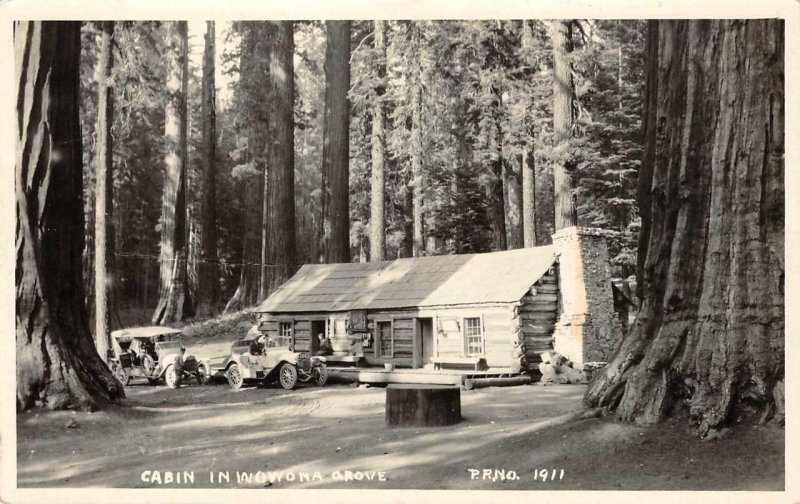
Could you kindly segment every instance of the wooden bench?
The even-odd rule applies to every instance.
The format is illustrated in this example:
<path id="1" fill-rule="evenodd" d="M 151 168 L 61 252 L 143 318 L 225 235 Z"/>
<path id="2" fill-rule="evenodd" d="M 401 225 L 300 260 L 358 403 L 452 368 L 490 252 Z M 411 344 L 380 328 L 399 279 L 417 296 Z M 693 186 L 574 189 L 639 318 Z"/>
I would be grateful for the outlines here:
<path id="1" fill-rule="evenodd" d="M 363 359 L 363 355 L 354 354 L 350 354 L 347 352 L 338 351 L 340 352 L 334 352 L 330 355 L 325 356 L 326 362 L 329 365 L 333 364 L 348 365 L 358 367 Z"/>
<path id="2" fill-rule="evenodd" d="M 484 357 L 436 357 L 431 360 L 434 366 L 434 370 L 441 369 L 448 366 L 471 366 L 475 371 L 488 369 L 488 366 Z"/>

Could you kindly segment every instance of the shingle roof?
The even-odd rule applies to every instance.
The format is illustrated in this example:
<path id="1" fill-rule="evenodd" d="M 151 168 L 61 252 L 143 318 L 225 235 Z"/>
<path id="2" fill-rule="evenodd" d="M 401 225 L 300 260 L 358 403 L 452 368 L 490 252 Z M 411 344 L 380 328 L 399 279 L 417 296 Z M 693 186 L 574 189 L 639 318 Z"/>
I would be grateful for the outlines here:
<path id="1" fill-rule="evenodd" d="M 434 256 L 365 263 L 315 264 L 305 265 L 258 307 L 256 311 L 273 313 L 288 312 L 327 312 L 357 309 L 388 309 L 517 301 L 553 264 L 557 256 L 554 246 L 539 247 L 480 254 Z"/>

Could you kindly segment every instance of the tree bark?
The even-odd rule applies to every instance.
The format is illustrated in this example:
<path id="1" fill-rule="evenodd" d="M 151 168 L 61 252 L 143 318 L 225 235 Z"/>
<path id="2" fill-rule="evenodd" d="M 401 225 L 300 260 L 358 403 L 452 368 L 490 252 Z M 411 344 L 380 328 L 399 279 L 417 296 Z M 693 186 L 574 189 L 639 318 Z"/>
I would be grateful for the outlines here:
<path id="1" fill-rule="evenodd" d="M 637 192 L 637 202 L 641 219 L 641 227 L 638 240 L 636 280 L 639 292 L 643 292 L 644 287 L 642 275 L 646 258 L 651 219 L 650 206 L 650 191 L 652 183 L 655 150 L 656 132 L 656 114 L 658 71 L 657 65 L 652 63 L 658 61 L 658 20 L 648 20 L 645 51 L 646 61 L 650 63 L 646 65 L 645 98 L 643 109 L 642 130 L 645 142 L 642 162 L 638 171 Z"/>
<path id="2" fill-rule="evenodd" d="M 110 312 L 112 308 L 114 274 L 113 270 L 114 248 L 113 213 L 113 141 L 111 127 L 113 123 L 114 97 L 114 88 L 112 78 L 114 60 L 112 47 L 113 43 L 114 21 L 103 21 L 102 26 L 102 34 L 101 49 L 97 64 L 98 72 L 98 90 L 97 131 L 95 161 L 96 169 L 95 192 L 95 272 L 95 337 L 98 354 L 105 360 L 110 346 Z"/>
<path id="3" fill-rule="evenodd" d="M 525 148 L 523 151 L 521 162 L 522 180 L 522 212 L 523 246 L 526 248 L 536 246 L 536 224 L 535 220 L 536 208 L 536 189 L 534 157 L 532 149 Z"/>
<path id="4" fill-rule="evenodd" d="M 197 293 L 197 314 L 203 317 L 209 317 L 216 314 L 219 295 L 219 276 L 217 246 L 216 170 L 216 114 L 215 91 L 215 21 L 206 21 L 207 26 L 204 41 L 201 114 L 202 126 L 201 225 L 201 256 L 199 282 Z"/>
<path id="5" fill-rule="evenodd" d="M 294 49 L 293 22 L 289 21 L 275 22 L 274 38 L 270 46 L 270 95 L 272 99 L 272 112 L 270 116 L 270 145 L 268 151 L 268 227 L 272 236 L 268 243 L 269 285 L 267 295 L 288 280 L 295 273 L 296 247 L 295 227 L 294 146 L 294 69 L 293 63 Z"/>
<path id="6" fill-rule="evenodd" d="M 15 234 L 16 256 L 16 398 L 18 411 L 40 405 L 52 409 L 71 408 L 91 409 L 124 396 L 124 390 L 97 352 L 89 329 L 81 267 L 84 232 L 84 220 L 82 204 L 82 154 L 79 111 L 80 22 L 14 22 L 15 74 L 17 85 L 17 144 L 15 174 L 17 223 Z"/>
<path id="7" fill-rule="evenodd" d="M 350 84 L 350 21 L 326 21 L 327 39 L 325 62 L 326 83 L 324 121 L 323 160 L 322 174 L 324 263 L 350 262 L 349 221 L 349 104 L 347 96 Z"/>
<path id="8" fill-rule="evenodd" d="M 261 286 L 266 284 L 266 277 L 263 265 L 266 263 L 265 245 L 268 235 L 265 225 L 267 180 L 265 153 L 269 126 L 268 119 L 268 108 L 265 104 L 270 101 L 263 91 L 269 86 L 256 86 L 256 83 L 267 82 L 269 78 L 269 66 L 266 59 L 263 55 L 270 40 L 269 33 L 271 27 L 264 22 L 247 22 L 243 35 L 240 67 L 241 80 L 247 84 L 245 91 L 249 106 L 246 112 L 248 123 L 245 129 L 247 136 L 247 160 L 252 170 L 243 174 L 240 184 L 243 211 L 242 226 L 242 252 L 238 287 L 226 304 L 225 313 L 256 304 L 261 297 L 262 291 Z"/>
<path id="9" fill-rule="evenodd" d="M 377 60 L 376 67 L 378 81 L 375 86 L 372 107 L 372 134 L 371 138 L 372 156 L 370 219 L 370 261 L 383 261 L 386 257 L 385 230 L 385 126 L 386 115 L 384 100 L 386 85 L 386 44 L 385 21 L 377 20 L 374 22 L 374 41 Z"/>
<path id="10" fill-rule="evenodd" d="M 577 225 L 576 209 L 572 199 L 572 187 L 573 183 L 569 167 L 569 141 L 572 135 L 572 127 L 574 116 L 573 100 L 574 96 L 574 85 L 572 77 L 572 67 L 570 62 L 569 55 L 572 51 L 572 20 L 552 21 L 551 32 L 553 51 L 553 140 L 556 161 L 553 166 L 555 213 L 555 231 Z"/>
<path id="11" fill-rule="evenodd" d="M 605 371 L 592 384 L 586 394 L 586 404 L 615 408 L 621 420 L 648 424 L 662 420 L 680 403 L 687 404 L 701 436 L 754 410 L 762 420 L 783 421 L 784 353 L 784 145 L 783 22 L 779 20 L 708 20 L 704 21 L 660 21 L 651 25 L 655 30 L 648 75 L 647 132 L 655 137 L 647 139 L 645 160 L 650 163 L 645 172 L 650 180 L 647 217 L 649 228 L 643 272 L 642 305 L 636 321 Z"/>
<path id="12" fill-rule="evenodd" d="M 425 255 L 425 242 L 423 224 L 423 200 L 422 195 L 424 186 L 422 164 L 422 86 L 421 73 L 418 61 L 406 61 L 409 69 L 411 118 L 410 151 L 411 177 L 413 233 L 412 242 L 412 256 L 417 257 Z M 417 58 L 420 52 L 420 27 L 416 22 L 410 21 L 408 26 L 411 49 L 410 53 L 412 57 Z"/>
<path id="13" fill-rule="evenodd" d="M 526 111 L 526 142 L 521 155 L 521 166 L 522 218 L 522 225 L 523 247 L 536 247 L 536 182 L 534 148 L 535 133 L 533 129 L 533 114 L 534 106 L 532 95 Z M 521 43 L 525 55 L 530 55 L 534 45 L 534 36 L 531 21 L 525 20 L 523 24 L 523 31 Z M 527 56 L 525 63 L 533 70 L 538 66 L 531 56 Z"/>
<path id="14" fill-rule="evenodd" d="M 515 249 L 523 247 L 524 240 L 523 233 L 522 185 L 523 167 L 524 157 L 518 156 L 519 164 L 504 163 L 504 198 L 506 211 L 507 249 Z"/>
<path id="15" fill-rule="evenodd" d="M 492 86 L 491 92 L 494 97 L 491 127 L 489 143 L 489 149 L 491 153 L 490 164 L 490 173 L 487 179 L 485 189 L 492 240 L 492 251 L 507 250 L 506 231 L 506 219 L 504 189 L 505 185 L 502 150 L 503 143 L 500 117 L 501 99 L 501 90 L 496 86 Z"/>
<path id="16" fill-rule="evenodd" d="M 188 22 L 179 21 L 168 24 L 167 101 L 165 116 L 165 135 L 166 151 L 161 223 L 160 262 L 160 290 L 159 301 L 152 319 L 152 324 L 163 325 L 177 322 L 192 314 L 191 296 L 188 291 L 187 272 L 186 201 L 187 109 L 188 70 Z"/>

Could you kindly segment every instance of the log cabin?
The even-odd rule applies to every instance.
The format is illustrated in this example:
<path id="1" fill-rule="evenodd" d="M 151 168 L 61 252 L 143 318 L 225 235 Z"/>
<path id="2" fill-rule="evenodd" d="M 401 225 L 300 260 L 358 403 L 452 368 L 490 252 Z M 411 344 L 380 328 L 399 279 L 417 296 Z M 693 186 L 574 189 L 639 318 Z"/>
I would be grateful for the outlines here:
<path id="1" fill-rule="evenodd" d="M 582 228 L 571 228 L 554 237 L 554 245 L 479 254 L 432 256 L 378 262 L 305 265 L 257 308 L 260 331 L 266 335 L 288 337 L 297 352 L 317 351 L 317 333 L 330 337 L 334 353 L 328 360 L 378 366 L 389 363 L 400 368 L 507 368 L 537 371 L 540 353 L 552 349 L 563 353 L 576 363 L 601 360 L 608 355 L 618 335 L 611 327 L 595 327 L 615 321 L 607 249 L 602 235 Z M 565 292 L 573 299 L 564 299 Z"/>

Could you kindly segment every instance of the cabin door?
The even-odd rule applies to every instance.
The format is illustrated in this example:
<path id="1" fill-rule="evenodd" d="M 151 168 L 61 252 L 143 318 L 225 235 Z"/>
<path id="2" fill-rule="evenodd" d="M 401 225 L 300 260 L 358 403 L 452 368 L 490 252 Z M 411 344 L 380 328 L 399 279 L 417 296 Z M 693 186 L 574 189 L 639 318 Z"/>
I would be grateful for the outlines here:
<path id="1" fill-rule="evenodd" d="M 312 355 L 319 350 L 319 340 L 318 336 L 320 333 L 325 334 L 326 332 L 326 320 L 312 320 L 311 323 L 311 330 L 310 351 Z"/>
<path id="2" fill-rule="evenodd" d="M 418 334 L 420 335 L 422 364 L 423 367 L 431 363 L 434 356 L 433 324 L 433 318 L 418 318 Z"/>

